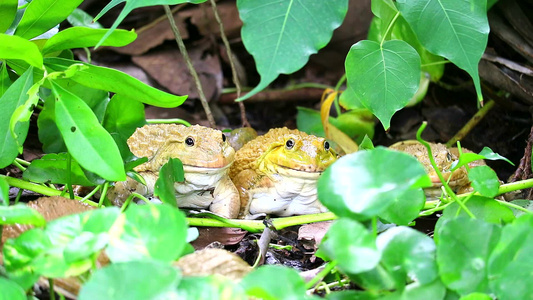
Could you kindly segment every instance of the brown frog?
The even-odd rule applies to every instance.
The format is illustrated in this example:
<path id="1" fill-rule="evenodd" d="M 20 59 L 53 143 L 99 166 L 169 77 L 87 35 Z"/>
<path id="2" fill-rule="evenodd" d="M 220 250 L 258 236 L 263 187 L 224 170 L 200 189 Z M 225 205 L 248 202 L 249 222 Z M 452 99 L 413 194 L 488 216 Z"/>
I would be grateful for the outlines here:
<path id="1" fill-rule="evenodd" d="M 457 148 L 448 148 L 444 145 L 439 143 L 429 143 L 431 148 L 433 157 L 438 168 L 441 172 L 445 180 L 447 180 L 449 185 L 454 192 L 459 194 L 471 191 L 470 183 L 467 171 L 464 166 L 453 171 L 451 171 L 453 163 L 458 160 L 459 153 Z M 437 198 L 442 192 L 442 183 L 431 164 L 426 147 L 417 141 L 412 140 L 398 142 L 392 145 L 389 148 L 408 153 L 412 155 L 421 162 L 429 176 L 433 184 L 431 188 L 425 189 L 426 196 L 429 198 Z M 483 165 L 484 161 L 476 161 L 468 164 L 472 167 Z M 471 151 L 462 147 L 462 153 L 471 152 Z"/>
<path id="2" fill-rule="evenodd" d="M 259 214 L 272 214 L 284 216 L 325 212 L 328 210 L 318 201 L 317 192 L 317 181 L 322 172 L 337 159 L 337 155 L 330 147 L 329 143 L 323 138 L 318 137 L 296 130 L 284 128 L 271 129 L 267 134 L 246 143 L 235 155 L 235 162 L 230 171 L 230 175 L 240 194 L 241 200 L 241 208 L 239 216 L 243 218 L 251 218 Z"/>
<path id="3" fill-rule="evenodd" d="M 128 145 L 133 154 L 139 157 L 148 157 L 148 162 L 138 166 L 134 169 L 146 180 L 146 186 L 130 178 L 126 181 L 116 183 L 114 187 L 109 191 L 108 196 L 115 205 L 121 205 L 133 191 L 146 196 L 153 196 L 154 186 L 159 174 L 159 169 L 171 158 L 178 158 L 182 161 L 185 174 L 185 182 L 175 183 L 176 199 L 179 207 L 198 208 L 207 208 L 211 211 L 227 218 L 236 218 L 240 208 L 240 201 L 238 192 L 228 175 L 229 168 L 234 160 L 235 151 L 229 144 L 224 134 L 219 130 L 197 125 L 189 127 L 173 124 L 160 124 L 156 125 L 146 125 L 142 128 L 138 128 L 128 140 Z"/>

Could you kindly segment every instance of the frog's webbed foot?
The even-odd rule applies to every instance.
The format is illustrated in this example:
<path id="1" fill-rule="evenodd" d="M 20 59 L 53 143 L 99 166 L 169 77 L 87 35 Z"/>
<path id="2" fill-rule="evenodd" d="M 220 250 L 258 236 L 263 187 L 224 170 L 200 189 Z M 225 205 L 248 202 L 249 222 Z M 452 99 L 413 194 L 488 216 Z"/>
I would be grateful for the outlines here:
<path id="1" fill-rule="evenodd" d="M 221 177 L 221 179 L 215 189 L 213 194 L 214 198 L 209 208 L 210 211 L 214 213 L 222 216 L 226 218 L 237 218 L 240 208 L 240 201 L 239 194 L 235 186 L 228 176 Z"/>

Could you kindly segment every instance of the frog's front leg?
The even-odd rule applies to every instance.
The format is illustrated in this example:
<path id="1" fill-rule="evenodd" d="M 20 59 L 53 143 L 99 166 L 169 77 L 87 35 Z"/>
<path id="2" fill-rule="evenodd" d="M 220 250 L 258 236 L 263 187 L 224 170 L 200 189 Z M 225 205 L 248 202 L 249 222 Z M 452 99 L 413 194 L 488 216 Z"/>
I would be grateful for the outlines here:
<path id="1" fill-rule="evenodd" d="M 127 180 L 118 182 L 108 190 L 107 195 L 108 199 L 116 206 L 122 206 L 130 194 L 134 193 L 134 192 L 144 196 L 153 196 L 153 187 L 158 176 L 150 172 L 141 172 L 140 175 L 145 179 L 146 185 L 143 184 L 127 176 Z"/>
<path id="2" fill-rule="evenodd" d="M 227 218 L 237 218 L 240 208 L 240 200 L 238 191 L 234 184 L 227 175 L 221 178 L 216 187 L 213 194 L 214 199 L 209 208 L 211 212 L 218 214 Z"/>

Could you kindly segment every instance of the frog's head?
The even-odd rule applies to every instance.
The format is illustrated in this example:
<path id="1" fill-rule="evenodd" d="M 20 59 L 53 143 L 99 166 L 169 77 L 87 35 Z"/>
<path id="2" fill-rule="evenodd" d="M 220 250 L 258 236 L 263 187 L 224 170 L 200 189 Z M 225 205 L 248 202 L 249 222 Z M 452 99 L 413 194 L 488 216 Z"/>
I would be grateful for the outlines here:
<path id="1" fill-rule="evenodd" d="M 277 138 L 258 160 L 259 168 L 265 171 L 270 170 L 271 172 L 279 170 L 280 168 L 309 173 L 318 173 L 322 172 L 337 159 L 337 155 L 325 139 L 311 135 L 307 135 L 306 133 L 293 131 L 292 133 L 283 135 Z"/>
<path id="2" fill-rule="evenodd" d="M 139 157 L 149 157 L 149 162 L 142 167 L 147 170 L 157 170 L 171 158 L 179 158 L 185 166 L 205 168 L 224 168 L 229 166 L 234 160 L 235 151 L 229 144 L 225 135 L 219 130 L 197 125 L 186 127 L 182 125 L 177 125 L 162 124 L 158 125 L 151 125 L 138 129 L 128 142 L 133 153 Z"/>

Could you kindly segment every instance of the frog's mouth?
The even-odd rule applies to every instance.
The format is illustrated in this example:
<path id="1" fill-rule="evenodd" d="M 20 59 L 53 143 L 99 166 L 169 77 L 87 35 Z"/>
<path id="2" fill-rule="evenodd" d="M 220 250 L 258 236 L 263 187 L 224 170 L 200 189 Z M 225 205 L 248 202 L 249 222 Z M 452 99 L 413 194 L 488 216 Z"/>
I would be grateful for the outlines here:
<path id="1" fill-rule="evenodd" d="M 322 173 L 324 171 L 308 171 L 300 169 L 289 168 L 289 167 L 272 164 L 271 167 L 267 167 L 269 173 L 275 174 L 279 174 L 286 177 L 298 178 L 309 179 L 315 179 L 317 180 Z"/>
<path id="2" fill-rule="evenodd" d="M 232 164 L 232 162 L 220 167 L 207 167 L 188 165 L 184 164 L 183 167 L 185 173 L 195 173 L 208 175 L 212 174 L 216 174 L 220 173 L 227 172 Z"/>

